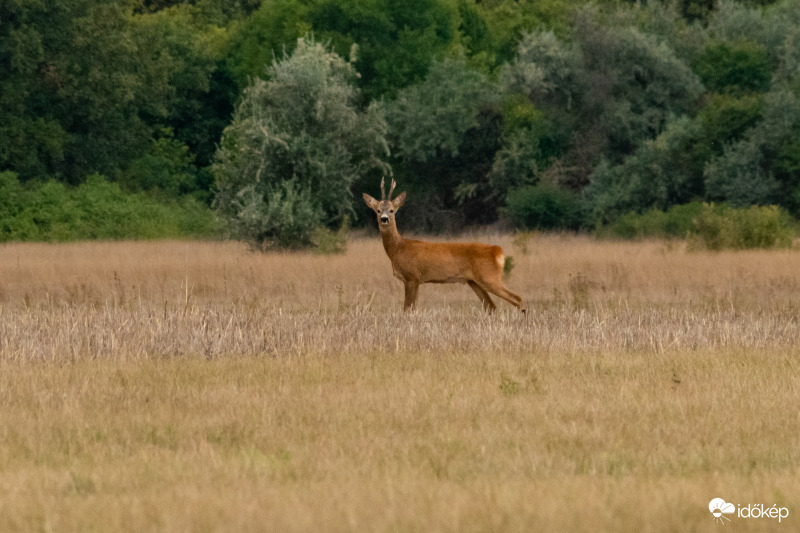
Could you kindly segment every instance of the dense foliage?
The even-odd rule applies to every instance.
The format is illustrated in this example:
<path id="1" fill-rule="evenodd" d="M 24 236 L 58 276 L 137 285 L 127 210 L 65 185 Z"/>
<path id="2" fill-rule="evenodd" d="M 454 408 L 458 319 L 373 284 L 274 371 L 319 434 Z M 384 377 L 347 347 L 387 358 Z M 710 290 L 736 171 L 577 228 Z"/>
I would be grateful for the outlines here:
<path id="1" fill-rule="evenodd" d="M 237 236 L 268 247 L 308 246 L 313 230 L 323 223 L 330 224 L 339 221 L 352 210 L 350 189 L 353 183 L 374 170 L 380 175 L 388 170 L 382 159 L 389 152 L 385 138 L 386 124 L 378 107 L 373 105 L 361 111 L 358 106 L 358 91 L 349 81 L 356 76 L 352 65 L 318 43 L 300 39 L 293 53 L 275 61 L 268 71 L 268 82 L 256 77 L 246 91 L 234 114 L 232 123 L 224 131 L 215 166 L 217 189 L 215 204 Z"/>
<path id="2" fill-rule="evenodd" d="M 700 201 L 739 207 L 776 205 L 791 216 L 800 216 L 800 0 L 667 0 L 642 3 L 602 0 L 584 4 L 563 0 L 414 0 L 409 2 L 308 0 L 7 0 L 0 3 L 0 170 L 4 197 L 0 202 L 2 239 L 60 239 L 209 233 L 219 215 L 229 234 L 271 246 L 310 245 L 322 229 L 336 230 L 348 215 L 356 226 L 371 219 L 356 200 L 363 190 L 375 194 L 381 174 L 392 175 L 411 196 L 401 226 L 434 232 L 504 220 L 517 227 L 591 230 Z M 103 224 L 119 227 L 94 233 L 86 230 L 88 191 L 101 191 L 105 204 L 119 203 L 116 213 L 130 213 L 131 223 L 110 216 Z M 162 232 L 136 226 L 133 206 L 147 204 L 197 218 L 202 231 L 154 216 L 147 225 L 165 224 Z"/>
<path id="3" fill-rule="evenodd" d="M 688 238 L 690 249 L 708 249 L 712 250 L 760 248 L 789 248 L 796 233 L 796 223 L 786 211 L 774 205 L 768 206 L 752 206 L 745 208 L 736 208 L 726 204 L 692 203 L 676 205 L 665 211 L 653 209 L 641 214 L 631 212 L 621 216 L 612 224 L 602 229 L 601 234 L 632 239 L 651 237 L 668 238 Z"/>
<path id="4" fill-rule="evenodd" d="M 59 182 L 51 181 L 41 185 L 21 184 L 14 173 L 3 171 L 0 175 L 0 241 L 24 240 L 64 241 L 94 239 L 150 239 L 188 236 L 202 238 L 219 236 L 220 224 L 214 214 L 191 197 L 185 197 L 178 200 L 157 201 L 140 193 L 126 193 L 116 184 L 99 175 L 91 175 L 78 187 L 68 187 Z"/>

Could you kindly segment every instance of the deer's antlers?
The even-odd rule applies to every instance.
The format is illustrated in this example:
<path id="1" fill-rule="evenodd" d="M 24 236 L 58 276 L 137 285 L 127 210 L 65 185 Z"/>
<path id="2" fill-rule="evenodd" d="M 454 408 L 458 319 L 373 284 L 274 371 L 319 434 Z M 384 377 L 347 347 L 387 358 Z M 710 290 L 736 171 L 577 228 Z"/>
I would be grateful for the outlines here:
<path id="1" fill-rule="evenodd" d="M 392 179 L 391 185 L 388 198 L 386 197 L 385 190 L 385 177 L 382 177 L 381 183 L 382 201 L 391 200 L 391 197 L 396 186 L 396 183 L 394 179 Z"/>

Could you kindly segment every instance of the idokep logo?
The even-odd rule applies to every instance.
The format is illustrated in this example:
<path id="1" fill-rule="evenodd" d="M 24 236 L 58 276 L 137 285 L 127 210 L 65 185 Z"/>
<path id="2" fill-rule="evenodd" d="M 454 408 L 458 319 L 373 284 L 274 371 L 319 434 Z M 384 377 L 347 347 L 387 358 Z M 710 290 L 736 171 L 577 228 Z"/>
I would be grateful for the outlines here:
<path id="1" fill-rule="evenodd" d="M 709 509 L 713 516 L 715 522 L 719 522 L 724 524 L 727 519 L 730 523 L 731 519 L 724 515 L 735 513 L 735 507 L 732 503 L 728 503 L 720 498 L 713 498 L 709 504 Z"/>
<path id="2" fill-rule="evenodd" d="M 709 503 L 709 510 L 713 517 L 714 521 L 724 524 L 731 521 L 731 517 L 741 518 L 772 519 L 777 519 L 779 523 L 790 514 L 787 507 L 778 507 L 776 503 L 772 507 L 761 504 L 735 505 L 726 501 L 721 498 L 714 498 Z"/>

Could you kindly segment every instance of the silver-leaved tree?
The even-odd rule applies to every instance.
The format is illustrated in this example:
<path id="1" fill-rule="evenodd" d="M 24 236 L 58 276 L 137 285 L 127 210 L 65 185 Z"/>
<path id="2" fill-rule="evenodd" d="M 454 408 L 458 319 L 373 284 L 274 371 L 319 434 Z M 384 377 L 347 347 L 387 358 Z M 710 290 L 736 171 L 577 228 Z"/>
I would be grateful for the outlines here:
<path id="1" fill-rule="evenodd" d="M 377 177 L 390 170 L 385 160 L 388 156 L 385 121 L 377 105 L 362 107 L 359 92 L 354 83 L 358 75 L 350 63 L 311 38 L 301 39 L 292 53 L 274 61 L 265 80 L 257 78 L 252 81 L 235 111 L 232 123 L 225 129 L 214 167 L 216 183 L 216 209 L 228 223 L 233 236 L 255 243 L 264 248 L 304 247 L 311 244 L 311 235 L 317 227 L 335 225 L 352 211 L 351 185 L 357 180 L 373 174 Z"/>

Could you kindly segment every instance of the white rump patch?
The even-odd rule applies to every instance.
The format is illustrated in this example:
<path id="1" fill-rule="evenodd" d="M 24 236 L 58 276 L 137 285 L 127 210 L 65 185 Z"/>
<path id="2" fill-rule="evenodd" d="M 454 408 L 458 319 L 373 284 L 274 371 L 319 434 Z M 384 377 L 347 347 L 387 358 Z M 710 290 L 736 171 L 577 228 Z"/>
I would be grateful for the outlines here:
<path id="1" fill-rule="evenodd" d="M 505 263 L 505 259 L 504 255 L 501 253 L 496 255 L 496 261 L 499 267 L 503 268 Z"/>

